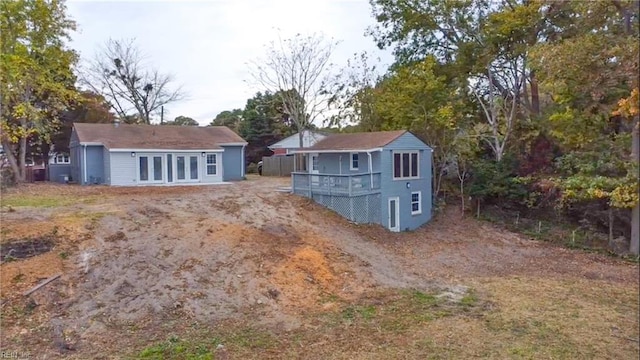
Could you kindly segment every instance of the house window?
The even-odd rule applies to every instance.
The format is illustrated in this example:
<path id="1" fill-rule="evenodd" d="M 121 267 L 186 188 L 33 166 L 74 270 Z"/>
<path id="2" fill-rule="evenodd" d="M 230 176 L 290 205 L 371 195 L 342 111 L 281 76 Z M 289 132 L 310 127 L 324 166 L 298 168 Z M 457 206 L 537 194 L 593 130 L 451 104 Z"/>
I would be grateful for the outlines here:
<path id="1" fill-rule="evenodd" d="M 359 166 L 359 154 L 357 153 L 351 153 L 351 159 L 350 166 L 350 170 L 358 170 Z"/>
<path id="2" fill-rule="evenodd" d="M 177 179 L 180 180 L 185 180 L 186 175 L 185 174 L 186 169 L 185 160 L 185 156 L 178 156 L 176 157 L 177 165 Z"/>
<path id="3" fill-rule="evenodd" d="M 311 156 L 312 160 L 312 169 L 313 171 L 317 171 L 319 169 L 318 164 L 318 155 L 313 155 Z"/>
<path id="4" fill-rule="evenodd" d="M 148 164 L 148 157 L 144 156 L 140 156 L 142 157 L 139 157 L 139 173 L 140 181 L 148 181 L 149 179 Z"/>
<path id="5" fill-rule="evenodd" d="M 153 159 L 153 165 L 154 181 L 162 181 L 163 176 L 162 175 L 162 157 L 160 156 L 154 156 Z"/>
<path id="6" fill-rule="evenodd" d="M 394 179 L 400 179 L 419 178 L 419 159 L 418 152 L 393 152 L 393 175 Z"/>
<path id="7" fill-rule="evenodd" d="M 217 175 L 217 155 L 215 154 L 208 154 L 207 156 L 206 167 L 207 175 Z"/>
<path id="8" fill-rule="evenodd" d="M 197 179 L 198 179 L 198 157 L 196 156 L 190 156 L 190 179 L 194 180 Z"/>
<path id="9" fill-rule="evenodd" d="M 417 215 L 422 213 L 421 204 L 421 192 L 412 192 L 411 195 L 411 214 L 413 215 Z"/>
<path id="10" fill-rule="evenodd" d="M 70 163 L 70 159 L 69 155 L 64 154 L 60 154 L 56 156 L 56 159 L 55 163 L 58 164 L 68 164 Z"/>

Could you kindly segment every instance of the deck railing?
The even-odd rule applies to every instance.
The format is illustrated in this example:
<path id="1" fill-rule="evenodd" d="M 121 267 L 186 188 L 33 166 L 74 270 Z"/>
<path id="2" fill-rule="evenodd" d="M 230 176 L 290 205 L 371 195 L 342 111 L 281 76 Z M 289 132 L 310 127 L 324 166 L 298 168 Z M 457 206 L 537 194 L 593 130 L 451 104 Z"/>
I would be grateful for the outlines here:
<path id="1" fill-rule="evenodd" d="M 305 172 L 292 172 L 292 189 L 294 193 L 303 193 L 309 196 L 313 194 L 353 196 L 376 193 L 380 191 L 380 172 L 360 174 L 312 174 Z"/>

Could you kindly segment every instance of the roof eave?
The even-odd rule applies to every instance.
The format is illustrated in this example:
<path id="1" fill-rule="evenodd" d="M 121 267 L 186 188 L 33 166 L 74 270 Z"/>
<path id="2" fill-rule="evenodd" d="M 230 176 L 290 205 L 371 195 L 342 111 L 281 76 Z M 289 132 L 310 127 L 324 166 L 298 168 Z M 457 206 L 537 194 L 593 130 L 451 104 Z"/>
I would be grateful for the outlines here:
<path id="1" fill-rule="evenodd" d="M 293 153 L 343 153 L 372 152 L 381 151 L 384 149 L 379 147 L 378 148 L 364 149 L 343 149 L 321 150 L 316 150 L 309 148 L 310 149 L 290 150 Z"/>

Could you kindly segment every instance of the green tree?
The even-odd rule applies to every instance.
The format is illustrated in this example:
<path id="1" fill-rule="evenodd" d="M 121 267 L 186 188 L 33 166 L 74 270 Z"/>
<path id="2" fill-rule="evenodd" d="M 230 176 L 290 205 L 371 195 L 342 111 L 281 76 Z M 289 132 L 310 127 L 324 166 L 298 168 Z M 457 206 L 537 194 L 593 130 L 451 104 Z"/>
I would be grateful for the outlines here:
<path id="1" fill-rule="evenodd" d="M 210 126 L 226 126 L 238 134 L 243 120 L 243 110 L 239 109 L 235 109 L 230 111 L 226 110 L 221 112 L 214 118 L 210 124 Z"/>
<path id="2" fill-rule="evenodd" d="M 80 92 L 77 98 L 69 104 L 69 108 L 61 113 L 60 117 L 61 125 L 57 131 L 51 136 L 51 142 L 56 152 L 68 152 L 73 123 L 112 123 L 115 119 L 115 115 L 110 112 L 110 108 L 106 101 L 101 95 L 86 90 Z M 46 143 L 43 145 L 42 154 L 43 158 L 48 155 L 49 147 Z"/>
<path id="3" fill-rule="evenodd" d="M 199 123 L 195 120 L 189 117 L 183 116 L 178 116 L 172 121 L 165 122 L 161 125 L 168 125 L 187 126 L 199 126 Z"/>
<path id="4" fill-rule="evenodd" d="M 37 137 L 42 141 L 47 142 L 60 124 L 59 117 L 75 97 L 77 93 L 73 85 L 76 80 L 71 69 L 78 59 L 76 53 L 65 46 L 65 41 L 69 39 L 69 32 L 75 29 L 75 23 L 67 17 L 65 4 L 61 1 L 27 0 L 1 1 L 0 10 L 0 87 L 2 112 L 0 115 L 1 141 L 17 182 L 24 181 L 28 137 Z"/>
<path id="5" fill-rule="evenodd" d="M 639 14 L 637 3 L 617 1 L 601 1 L 597 2 L 572 2 L 566 10 L 571 16 L 566 28 L 570 29 L 559 39 L 540 44 L 532 50 L 532 60 L 540 76 L 542 86 L 550 93 L 556 105 L 552 109 L 549 125 L 552 134 L 562 146 L 566 154 L 560 164 L 561 175 L 559 182 L 565 202 L 606 200 L 610 207 L 633 209 L 632 227 L 630 251 L 638 254 L 637 240 L 640 236 L 638 220 L 638 159 L 634 144 L 638 143 L 638 120 L 633 111 L 614 112 L 626 98 L 633 99 L 633 89 L 638 88 Z"/>
<path id="6" fill-rule="evenodd" d="M 270 151 L 267 146 L 295 133 L 296 128 L 289 119 L 289 115 L 282 110 L 279 94 L 263 93 L 258 92 L 253 98 L 248 99 L 242 114 L 242 121 L 239 128 L 239 134 L 248 142 L 246 154 L 247 160 L 251 163 L 255 163 L 261 160 L 263 156 L 270 154 Z"/>
<path id="7" fill-rule="evenodd" d="M 439 194 L 443 177 L 452 158 L 453 152 L 453 142 L 459 132 L 467 126 L 468 119 L 465 115 L 468 111 L 465 107 L 465 102 L 458 86 L 442 75 L 438 74 L 439 65 L 433 56 L 429 56 L 423 61 L 410 65 L 398 67 L 378 85 L 375 97 L 375 110 L 380 118 L 380 126 L 377 130 L 407 129 L 413 132 L 433 148 L 434 195 Z"/>

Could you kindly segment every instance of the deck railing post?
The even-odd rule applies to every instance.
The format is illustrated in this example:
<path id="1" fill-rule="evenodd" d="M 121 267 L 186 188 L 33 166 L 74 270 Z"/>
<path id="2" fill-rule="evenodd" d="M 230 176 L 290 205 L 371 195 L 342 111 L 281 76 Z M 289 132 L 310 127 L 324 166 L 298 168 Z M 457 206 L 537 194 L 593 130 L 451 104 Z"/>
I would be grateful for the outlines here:
<path id="1" fill-rule="evenodd" d="M 352 178 L 350 175 L 348 178 L 348 192 L 349 196 L 352 196 Z"/>

